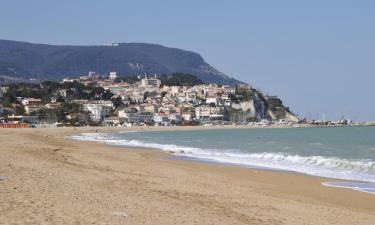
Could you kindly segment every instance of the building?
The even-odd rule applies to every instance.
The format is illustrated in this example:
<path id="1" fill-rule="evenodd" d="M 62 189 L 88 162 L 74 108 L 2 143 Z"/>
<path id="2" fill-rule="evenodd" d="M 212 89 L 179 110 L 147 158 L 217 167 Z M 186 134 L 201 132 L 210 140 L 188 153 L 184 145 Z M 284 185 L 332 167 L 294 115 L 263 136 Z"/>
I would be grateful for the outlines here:
<path id="1" fill-rule="evenodd" d="M 172 121 L 176 122 L 180 122 L 181 120 L 181 115 L 178 113 L 173 113 L 168 115 L 168 120 L 172 122 Z"/>
<path id="2" fill-rule="evenodd" d="M 139 122 L 142 123 L 150 124 L 151 123 L 155 120 L 153 120 L 154 118 L 154 113 L 146 112 L 142 113 L 140 113 L 139 116 Z"/>
<path id="3" fill-rule="evenodd" d="M 110 114 L 110 113 L 113 109 L 113 103 L 110 101 L 100 100 L 96 100 L 98 101 L 88 101 L 83 103 L 82 105 L 84 110 L 90 112 L 91 119 L 94 121 L 102 121 L 106 116 Z"/>
<path id="4" fill-rule="evenodd" d="M 236 88 L 234 87 L 232 87 L 228 85 L 224 85 L 222 86 L 223 92 L 223 94 L 227 95 L 232 94 L 236 94 Z"/>
<path id="5" fill-rule="evenodd" d="M 113 116 L 109 117 L 104 118 L 104 120 L 103 121 L 105 125 L 110 126 L 117 126 L 121 124 L 123 122 L 120 117 Z"/>
<path id="6" fill-rule="evenodd" d="M 5 94 L 8 89 L 8 87 L 0 87 L 0 97 L 1 97 Z"/>
<path id="7" fill-rule="evenodd" d="M 201 106 L 196 107 L 195 110 L 196 118 L 199 119 L 206 119 L 219 118 L 217 117 L 223 118 L 224 116 L 224 108 L 220 106 L 201 105 Z"/>
<path id="8" fill-rule="evenodd" d="M 117 72 L 110 72 L 109 77 L 110 80 L 115 80 L 117 77 Z"/>
<path id="9" fill-rule="evenodd" d="M 218 99 L 216 95 L 208 95 L 206 98 L 206 104 L 216 104 L 214 105 L 218 104 L 219 100 L 218 102 Z"/>
<path id="10" fill-rule="evenodd" d="M 63 81 L 63 83 L 68 83 L 76 81 L 79 81 L 79 79 L 78 79 L 64 78 Z"/>
<path id="11" fill-rule="evenodd" d="M 161 84 L 161 81 L 158 79 L 157 78 L 155 74 L 154 78 L 150 78 L 146 75 L 141 81 L 141 86 L 147 88 L 159 88 Z"/>
<path id="12" fill-rule="evenodd" d="M 103 88 L 112 92 L 113 94 L 118 95 L 126 95 L 126 92 L 129 91 L 130 86 L 129 83 L 123 82 L 124 83 L 112 84 L 103 86 Z"/>
<path id="13" fill-rule="evenodd" d="M 154 114 L 153 119 L 155 123 L 159 123 L 168 122 L 168 116 L 166 114 L 162 113 L 157 113 L 159 114 Z"/>
<path id="14" fill-rule="evenodd" d="M 237 83 L 236 89 L 237 87 L 237 92 L 242 92 L 251 90 L 251 86 L 249 84 L 243 83 L 239 83 L 238 85 Z"/>
<path id="15" fill-rule="evenodd" d="M 182 103 L 187 101 L 187 97 L 185 93 L 178 93 L 176 97 L 177 97 L 178 101 L 178 102 Z"/>
<path id="16" fill-rule="evenodd" d="M 185 121 L 192 121 L 195 116 L 196 115 L 192 112 L 183 112 L 181 115 L 182 120 Z"/>
<path id="17" fill-rule="evenodd" d="M 158 112 L 158 108 L 157 105 L 151 103 L 147 103 L 145 104 L 141 104 L 134 107 L 140 112 L 143 113 L 154 113 Z"/>
<path id="18" fill-rule="evenodd" d="M 21 104 L 25 106 L 24 107 L 26 114 L 31 114 L 29 113 L 34 112 L 38 111 L 44 107 L 44 105 L 42 103 L 41 99 L 31 98 L 25 98 L 21 100 Z"/>

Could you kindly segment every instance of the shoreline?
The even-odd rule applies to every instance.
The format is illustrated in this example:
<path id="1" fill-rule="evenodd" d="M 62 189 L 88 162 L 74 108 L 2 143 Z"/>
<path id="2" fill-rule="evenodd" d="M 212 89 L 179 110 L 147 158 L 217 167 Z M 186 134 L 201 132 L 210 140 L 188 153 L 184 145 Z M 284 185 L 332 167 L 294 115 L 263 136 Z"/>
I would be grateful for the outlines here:
<path id="1" fill-rule="evenodd" d="M 187 160 L 175 160 L 166 153 L 148 149 L 136 149 L 129 147 L 110 146 L 97 143 L 77 141 L 64 138 L 69 135 L 86 132 L 95 132 L 98 128 L 60 128 L 56 129 L 0 129 L 0 153 L 0 176 L 5 177 L 0 183 L 0 196 L 4 203 L 0 207 L 0 224 L 19 223 L 65 224 L 80 223 L 86 224 L 97 220 L 101 224 L 236 224 L 330 224 L 334 223 L 345 224 L 371 224 L 375 219 L 374 195 L 340 188 L 325 187 L 320 183 L 338 180 L 274 171 L 268 171 L 224 165 L 198 162 Z M 126 211 L 129 215 L 126 219 L 110 214 L 115 211 Z M 103 128 L 100 132 L 120 131 L 115 128 Z M 135 130 L 127 128 L 119 128 L 123 130 Z M 26 216 L 18 217 L 21 212 Z"/>
<path id="2" fill-rule="evenodd" d="M 134 145 L 123 143 L 113 143 L 112 142 L 107 143 L 107 138 L 97 140 L 94 135 L 93 137 L 84 135 L 82 137 L 78 137 L 83 134 L 91 134 L 89 133 L 79 133 L 72 136 L 65 137 L 74 140 L 100 143 L 121 148 L 128 148 L 148 150 L 162 152 L 168 154 L 169 158 L 176 160 L 181 160 L 194 161 L 204 163 L 238 167 L 257 170 L 273 171 L 283 173 L 290 173 L 323 178 L 334 179 L 337 186 L 330 184 L 322 183 L 322 185 L 339 188 L 348 188 L 357 191 L 368 193 L 375 195 L 375 183 L 364 179 L 356 179 L 353 177 L 344 177 L 331 175 L 317 174 L 300 171 L 289 168 L 283 168 L 256 164 L 225 161 L 216 160 L 215 158 L 202 158 L 192 155 L 184 155 L 185 153 L 189 153 L 191 147 L 187 146 L 180 146 L 176 145 L 175 148 L 164 148 L 165 144 L 150 143 L 146 143 Z M 155 127 L 143 129 L 130 129 L 126 130 L 122 129 L 114 131 L 102 130 L 96 130 L 96 133 L 100 134 L 114 134 L 130 132 L 154 132 L 187 131 L 222 130 L 230 129 L 229 130 L 238 128 L 241 129 L 253 129 L 256 127 L 218 127 L 186 127 L 180 127 Z M 341 182 L 342 184 L 350 182 L 350 186 L 345 186 L 338 184 Z M 354 184 L 360 185 L 362 187 L 355 187 Z M 285 127 L 277 127 L 277 129 L 282 129 Z M 272 129 L 272 127 L 268 127 L 265 129 Z M 367 184 L 367 187 L 362 186 Z M 313 128 L 319 128 L 318 126 Z M 102 131 L 104 132 L 97 132 Z"/>

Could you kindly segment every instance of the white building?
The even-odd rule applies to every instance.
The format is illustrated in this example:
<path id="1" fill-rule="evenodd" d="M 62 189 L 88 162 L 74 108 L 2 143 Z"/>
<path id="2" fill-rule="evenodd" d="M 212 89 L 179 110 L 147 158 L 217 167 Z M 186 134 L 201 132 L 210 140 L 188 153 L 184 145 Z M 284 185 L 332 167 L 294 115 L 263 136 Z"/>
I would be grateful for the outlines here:
<path id="1" fill-rule="evenodd" d="M 100 121 L 104 119 L 113 109 L 113 103 L 110 101 L 99 100 L 97 101 L 90 101 L 83 103 L 83 109 L 90 112 L 91 119 L 94 121 Z"/>
<path id="2" fill-rule="evenodd" d="M 182 120 L 186 121 L 190 121 L 193 120 L 194 117 L 194 113 L 192 112 L 185 112 L 181 114 Z"/>
<path id="3" fill-rule="evenodd" d="M 181 115 L 178 113 L 172 113 L 174 114 L 169 114 L 168 117 L 169 120 L 172 121 L 178 122 L 181 121 Z"/>
<path id="4" fill-rule="evenodd" d="M 158 78 L 157 80 L 156 74 L 154 78 L 150 78 L 146 75 L 141 81 L 141 86 L 147 88 L 159 88 L 161 84 L 161 82 Z"/>
<path id="5" fill-rule="evenodd" d="M 206 105 L 202 105 L 200 106 L 195 108 L 195 112 L 197 120 L 198 119 L 208 119 L 212 117 L 223 117 L 224 115 L 224 111 L 223 107 L 217 106 L 211 107 L 213 106 Z"/>
<path id="6" fill-rule="evenodd" d="M 216 95 L 210 95 L 206 97 L 206 104 L 210 104 L 212 103 L 216 105 L 216 103 L 217 105 L 219 101 Z"/>
<path id="7" fill-rule="evenodd" d="M 104 89 L 109 90 L 116 95 L 125 95 L 127 91 L 128 91 L 130 87 L 129 83 L 124 82 L 122 83 L 107 85 L 103 86 Z"/>
<path id="8" fill-rule="evenodd" d="M 117 78 L 117 72 L 110 72 L 109 77 L 109 79 L 114 80 Z"/>
<path id="9" fill-rule="evenodd" d="M 104 118 L 104 123 L 108 126 L 116 126 L 120 124 L 121 124 L 121 120 L 120 117 L 111 116 L 113 117 L 108 117 Z"/>
<path id="10" fill-rule="evenodd" d="M 160 123 L 169 121 L 168 120 L 168 115 L 167 117 L 164 113 L 160 113 L 158 114 L 154 114 L 154 115 L 153 119 L 155 123 Z"/>

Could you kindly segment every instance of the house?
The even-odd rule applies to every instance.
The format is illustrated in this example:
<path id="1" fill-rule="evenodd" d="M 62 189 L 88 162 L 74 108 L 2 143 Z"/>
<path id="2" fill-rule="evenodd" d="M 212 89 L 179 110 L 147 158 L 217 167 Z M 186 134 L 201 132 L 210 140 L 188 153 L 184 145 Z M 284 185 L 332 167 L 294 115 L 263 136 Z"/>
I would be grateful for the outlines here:
<path id="1" fill-rule="evenodd" d="M 223 92 L 225 95 L 234 94 L 236 93 L 236 88 L 234 87 L 232 87 L 228 85 L 224 85 L 222 86 Z"/>
<path id="2" fill-rule="evenodd" d="M 146 75 L 141 81 L 141 86 L 145 88 L 159 88 L 161 84 L 161 81 L 158 79 L 157 78 L 155 74 L 154 78 L 150 78 Z"/>
<path id="3" fill-rule="evenodd" d="M 88 101 L 83 103 L 82 105 L 84 110 L 90 112 L 91 118 L 94 121 L 100 121 L 104 119 L 113 109 L 113 103 L 110 101 L 101 100 L 98 100 L 94 101 Z"/>
<path id="4" fill-rule="evenodd" d="M 140 123 L 140 114 L 138 112 L 134 113 L 135 112 L 129 112 L 131 113 L 127 113 L 125 119 L 126 122 L 129 123 L 136 123 L 136 124 Z"/>
<path id="5" fill-rule="evenodd" d="M 148 124 L 153 122 L 154 120 L 153 121 L 154 117 L 154 113 L 146 112 L 142 112 L 144 113 L 140 113 L 139 116 L 139 121 L 140 123 L 144 123 Z"/>
<path id="6" fill-rule="evenodd" d="M 41 99 L 31 98 L 25 98 L 21 100 L 21 104 L 25 106 L 24 107 L 26 114 L 31 114 L 29 113 L 34 112 L 38 111 L 44 107 L 44 105 L 42 103 Z"/>
<path id="7" fill-rule="evenodd" d="M 178 102 L 182 103 L 187 101 L 187 97 L 185 93 L 178 93 L 177 96 Z"/>
<path id="8" fill-rule="evenodd" d="M 110 80 L 115 80 L 117 77 L 117 72 L 110 72 L 109 77 Z"/>
<path id="9" fill-rule="evenodd" d="M 79 81 L 79 79 L 78 79 L 64 78 L 63 81 L 63 83 L 71 83 L 75 81 Z"/>
<path id="10" fill-rule="evenodd" d="M 155 113 L 159 110 L 158 109 L 157 105 L 148 103 L 149 104 L 144 104 L 143 107 L 143 112 Z"/>
<path id="11" fill-rule="evenodd" d="M 141 121 L 140 115 L 139 111 L 135 108 L 124 108 L 126 109 L 118 110 L 117 113 L 118 113 L 118 117 L 128 123 L 140 123 Z"/>
<path id="12" fill-rule="evenodd" d="M 104 118 L 104 120 L 103 121 L 105 125 L 110 126 L 117 126 L 121 124 L 123 122 L 120 117 L 113 116 L 109 117 Z"/>
<path id="13" fill-rule="evenodd" d="M 129 83 L 123 82 L 122 83 L 116 84 L 112 84 L 103 86 L 104 89 L 109 90 L 114 94 L 117 95 L 126 95 L 127 90 L 128 91 L 130 87 Z"/>
<path id="14" fill-rule="evenodd" d="M 8 88 L 9 87 L 0 87 L 0 98 L 4 96 L 3 95 L 7 92 Z"/>
<path id="15" fill-rule="evenodd" d="M 45 108 L 50 109 L 56 109 L 57 108 L 62 104 L 58 102 L 52 102 L 47 104 L 46 103 Z"/>
<path id="16" fill-rule="evenodd" d="M 166 114 L 177 113 L 181 112 L 180 111 L 180 109 L 173 104 L 163 104 L 160 108 L 159 106 L 158 112 L 162 112 Z"/>
<path id="17" fill-rule="evenodd" d="M 195 113 L 193 112 L 183 112 L 181 115 L 182 120 L 185 121 L 192 121 L 195 116 Z"/>
<path id="18" fill-rule="evenodd" d="M 159 114 L 154 114 L 153 119 L 155 123 L 160 123 L 167 122 L 168 120 L 168 116 L 166 114 L 162 113 L 157 113 Z"/>
<path id="19" fill-rule="evenodd" d="M 172 122 L 172 121 L 176 122 L 180 122 L 181 120 L 181 115 L 178 113 L 173 113 L 168 115 L 168 120 Z"/>
<path id="20" fill-rule="evenodd" d="M 219 101 L 216 95 L 213 95 L 211 94 L 207 96 L 206 99 L 206 104 L 216 104 L 214 105 L 218 104 Z"/>
<path id="21" fill-rule="evenodd" d="M 186 96 L 185 99 L 186 97 L 186 101 L 195 102 L 196 102 L 197 98 L 197 94 L 195 92 L 191 91 L 188 91 L 184 92 Z"/>
<path id="22" fill-rule="evenodd" d="M 58 91 L 58 95 L 65 98 L 67 95 L 67 90 L 65 89 L 59 89 Z"/>
<path id="23" fill-rule="evenodd" d="M 224 117 L 224 108 L 220 106 L 201 105 L 201 106 L 196 107 L 195 110 L 196 118 L 199 119 L 208 119 L 218 117 Z"/>
<path id="24" fill-rule="evenodd" d="M 238 85 L 237 83 L 236 89 L 237 87 L 237 92 L 242 92 L 251 90 L 251 86 L 248 84 L 243 83 L 239 83 Z"/>
<path id="25" fill-rule="evenodd" d="M 170 88 L 170 92 L 172 95 L 176 95 L 181 92 L 181 87 L 179 86 L 171 86 Z"/>
<path id="26" fill-rule="evenodd" d="M 79 122 L 80 123 L 88 124 L 90 121 L 90 115 L 85 113 L 73 113 L 66 116 L 66 118 L 70 120 L 75 120 Z"/>

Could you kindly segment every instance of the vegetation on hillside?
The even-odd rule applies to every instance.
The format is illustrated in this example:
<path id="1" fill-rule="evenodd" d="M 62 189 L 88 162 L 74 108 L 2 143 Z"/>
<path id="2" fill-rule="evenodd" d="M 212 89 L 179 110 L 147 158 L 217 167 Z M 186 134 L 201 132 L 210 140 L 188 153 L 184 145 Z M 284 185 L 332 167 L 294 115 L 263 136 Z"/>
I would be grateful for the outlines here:
<path id="1" fill-rule="evenodd" d="M 193 74 L 205 82 L 212 82 L 226 84 L 237 84 L 239 81 L 225 75 L 206 63 L 202 57 L 196 53 L 179 49 L 165 47 L 160 45 L 139 43 L 121 43 L 117 46 L 113 47 L 103 46 L 64 46 L 37 44 L 13 41 L 0 40 L 0 75 L 5 75 L 11 78 L 21 78 L 27 80 L 34 78 L 41 81 L 46 80 L 60 80 L 66 77 L 77 77 L 90 71 L 94 71 L 100 74 L 105 75 L 114 70 L 120 74 L 136 75 L 147 73 L 169 74 L 177 72 L 181 72 Z M 4 83 L 6 78 L 2 78 Z"/>
<path id="2" fill-rule="evenodd" d="M 6 107 L 12 107 L 11 103 L 16 103 L 17 97 L 26 98 L 37 98 L 42 100 L 42 103 L 46 104 L 51 101 L 51 98 L 55 98 L 59 102 L 63 102 L 65 98 L 70 100 L 77 99 L 82 99 L 93 100 L 97 99 L 110 100 L 113 94 L 101 87 L 97 87 L 89 85 L 85 86 L 84 84 L 77 82 L 71 82 L 61 83 L 50 81 L 46 81 L 39 84 L 24 84 L 26 83 L 14 84 L 8 85 L 8 90 L 3 96 L 3 105 Z M 66 96 L 63 97 L 59 90 L 65 90 Z"/>
<path id="3" fill-rule="evenodd" d="M 197 85 L 204 84 L 199 78 L 191 74 L 181 73 L 174 73 L 170 75 L 163 74 L 159 77 L 158 77 L 161 81 L 162 85 L 171 86 L 192 86 Z"/>

